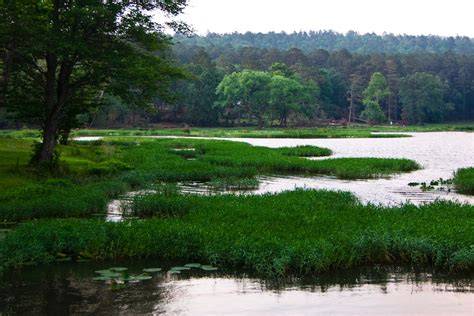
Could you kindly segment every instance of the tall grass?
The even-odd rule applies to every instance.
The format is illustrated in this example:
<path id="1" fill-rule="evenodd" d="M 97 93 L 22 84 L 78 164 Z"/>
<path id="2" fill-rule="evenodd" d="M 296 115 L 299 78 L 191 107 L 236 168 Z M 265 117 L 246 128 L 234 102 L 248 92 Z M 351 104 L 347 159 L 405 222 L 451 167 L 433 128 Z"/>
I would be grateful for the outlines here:
<path id="1" fill-rule="evenodd" d="M 149 210 L 143 205 L 139 207 L 140 211 L 155 212 L 161 216 L 151 219 L 113 223 L 94 220 L 45 220 L 22 224 L 0 243 L 0 261 L 3 266 L 13 266 L 31 262 L 50 262 L 58 252 L 74 256 L 84 252 L 98 260 L 124 258 L 151 258 L 186 261 L 193 260 L 207 262 L 227 268 L 243 268 L 269 275 L 304 274 L 365 265 L 387 264 L 429 266 L 439 269 L 474 271 L 474 207 L 450 202 L 438 202 L 421 206 L 407 205 L 400 207 L 388 208 L 371 205 L 366 206 L 359 204 L 351 194 L 334 192 L 298 190 L 275 195 L 253 196 L 171 197 L 165 207 L 156 200 L 148 200 Z"/>
<path id="2" fill-rule="evenodd" d="M 328 159 L 319 161 L 303 159 L 297 156 L 330 154 L 330 150 L 312 146 L 276 149 L 252 146 L 244 143 L 212 140 L 180 139 L 116 140 L 88 143 L 75 143 L 61 148 L 64 168 L 55 174 L 41 174 L 26 167 L 28 152 L 23 148 L 32 141 L 0 138 L 0 143 L 13 145 L 1 162 L 2 182 L 11 183 L 18 180 L 18 185 L 4 185 L 5 189 L 0 192 L 0 220 L 25 220 L 48 217 L 82 217 L 92 214 L 105 212 L 106 200 L 134 188 L 143 188 L 161 182 L 202 181 L 221 188 L 251 188 L 257 186 L 256 175 L 268 174 L 330 175 L 346 179 L 369 178 L 414 170 L 419 167 L 414 161 L 403 159 L 355 158 Z M 68 185 L 48 186 L 47 181 L 52 177 L 62 180 Z M 20 166 L 16 168 L 16 157 L 20 157 Z"/>
<path id="3" fill-rule="evenodd" d="M 457 191 L 461 193 L 474 195 L 474 167 L 469 167 L 471 168 L 462 168 L 457 170 L 454 176 L 453 182 L 455 187 Z"/>

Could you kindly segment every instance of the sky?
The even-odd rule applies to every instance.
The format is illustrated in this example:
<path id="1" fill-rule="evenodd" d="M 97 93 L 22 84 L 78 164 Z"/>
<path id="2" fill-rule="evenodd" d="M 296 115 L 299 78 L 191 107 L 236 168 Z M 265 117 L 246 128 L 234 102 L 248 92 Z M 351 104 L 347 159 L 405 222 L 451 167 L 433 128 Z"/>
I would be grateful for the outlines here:
<path id="1" fill-rule="evenodd" d="M 255 32 L 284 31 L 290 33 L 294 31 L 325 30 L 332 30 L 343 33 L 352 30 L 361 33 L 392 33 L 396 34 L 453 36 L 460 35 L 474 38 L 474 0 L 344 0 L 190 0 L 188 6 L 180 17 L 194 28 L 197 34 L 204 35 L 208 32 L 222 33 L 251 31 Z"/>

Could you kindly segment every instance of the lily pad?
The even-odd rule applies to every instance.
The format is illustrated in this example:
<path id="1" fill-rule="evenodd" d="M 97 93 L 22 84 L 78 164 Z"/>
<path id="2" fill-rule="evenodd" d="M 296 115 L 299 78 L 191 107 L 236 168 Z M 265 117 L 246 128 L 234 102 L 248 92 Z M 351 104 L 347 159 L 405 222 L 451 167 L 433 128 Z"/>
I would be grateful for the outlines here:
<path id="1" fill-rule="evenodd" d="M 163 270 L 160 268 L 146 268 L 142 270 L 145 272 L 152 273 L 154 273 L 159 272 Z"/>
<path id="2" fill-rule="evenodd" d="M 95 272 L 101 274 L 101 276 L 113 278 L 117 278 L 121 276 L 121 274 L 119 273 L 108 270 L 100 270 Z"/>
<path id="3" fill-rule="evenodd" d="M 170 274 L 179 274 L 182 272 L 178 270 L 171 270 L 167 272 Z"/>
<path id="4" fill-rule="evenodd" d="M 152 279 L 152 276 L 148 275 L 138 275 L 136 276 L 132 276 L 131 275 L 130 280 L 135 280 L 140 281 Z"/>
<path id="5" fill-rule="evenodd" d="M 124 267 L 113 267 L 108 269 L 111 271 L 118 272 L 123 272 L 128 270 L 128 268 Z"/>
<path id="6" fill-rule="evenodd" d="M 216 267 L 214 267 L 210 265 L 202 265 L 201 268 L 202 270 L 207 271 L 215 271 L 219 269 Z"/>
<path id="7" fill-rule="evenodd" d="M 202 265 L 198 263 L 191 263 L 183 265 L 186 267 L 193 268 L 201 268 Z"/>
<path id="8" fill-rule="evenodd" d="M 190 270 L 190 267 L 185 267 L 187 266 L 181 267 L 183 266 L 179 266 L 175 267 L 172 267 L 171 270 L 178 271 Z"/>

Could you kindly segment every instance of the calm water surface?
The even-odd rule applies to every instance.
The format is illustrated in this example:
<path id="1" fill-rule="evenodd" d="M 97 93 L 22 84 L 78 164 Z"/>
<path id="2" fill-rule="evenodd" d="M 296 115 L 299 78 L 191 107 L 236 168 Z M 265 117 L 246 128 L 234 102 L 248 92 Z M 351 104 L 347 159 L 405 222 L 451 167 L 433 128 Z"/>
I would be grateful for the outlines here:
<path id="1" fill-rule="evenodd" d="M 176 277 L 163 273 L 155 275 L 152 280 L 129 284 L 120 290 L 112 290 L 109 284 L 92 280 L 95 270 L 107 268 L 112 264 L 83 263 L 79 264 L 59 264 L 8 272 L 0 280 L 0 314 L 62 315 L 91 313 L 98 314 L 118 314 L 215 315 L 414 315 L 473 315 L 474 291 L 472 284 L 472 276 L 458 276 L 453 280 L 425 273 L 408 273 L 395 269 L 370 269 L 319 275 L 302 279 L 292 279 L 267 281 L 250 277 L 243 273 L 221 273 L 189 272 Z M 138 273 L 143 267 L 156 266 L 156 263 L 137 261 L 119 264 Z"/>
<path id="2" fill-rule="evenodd" d="M 254 193 L 278 192 L 300 188 L 308 188 L 350 191 L 357 195 L 363 202 L 380 203 L 388 205 L 394 205 L 406 202 L 418 203 L 431 202 L 439 198 L 459 201 L 474 204 L 474 197 L 445 191 L 436 190 L 424 192 L 418 187 L 409 187 L 408 182 L 429 182 L 440 178 L 449 179 L 458 168 L 474 166 L 474 133 L 458 132 L 433 132 L 431 133 L 405 133 L 413 136 L 402 138 L 353 138 L 331 139 L 266 139 L 244 138 L 226 138 L 228 140 L 245 142 L 257 146 L 262 146 L 274 148 L 304 145 L 311 145 L 329 148 L 334 152 L 331 157 L 322 159 L 354 157 L 405 158 L 414 160 L 421 165 L 423 169 L 416 171 L 393 176 L 389 178 L 362 180 L 342 180 L 329 177 L 261 177 L 259 189 Z"/>

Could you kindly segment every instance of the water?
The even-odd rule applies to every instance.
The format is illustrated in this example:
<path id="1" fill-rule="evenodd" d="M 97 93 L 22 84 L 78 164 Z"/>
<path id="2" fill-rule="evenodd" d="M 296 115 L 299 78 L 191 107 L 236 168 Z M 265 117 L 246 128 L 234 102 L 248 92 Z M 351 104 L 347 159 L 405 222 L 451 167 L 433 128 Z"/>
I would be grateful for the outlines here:
<path id="1" fill-rule="evenodd" d="M 151 280 L 126 285 L 122 290 L 113 290 L 109 284 L 92 280 L 95 270 L 107 268 L 113 265 L 127 266 L 133 272 L 139 272 L 143 267 L 156 266 L 156 262 L 134 261 L 135 262 L 105 263 L 58 264 L 39 267 L 30 267 L 20 271 L 9 271 L 0 281 L 0 314 L 40 314 L 57 315 L 90 313 L 99 314 L 132 314 L 199 315 L 313 315 L 317 314 L 332 315 L 398 315 L 402 314 L 431 315 L 473 315 L 473 291 L 472 276 L 457 276 L 453 279 L 427 273 L 406 272 L 400 269 L 391 268 L 363 269 L 316 275 L 312 277 L 280 280 L 265 280 L 256 278 L 242 272 L 221 273 L 190 272 L 175 276 L 159 273 Z"/>
<path id="2" fill-rule="evenodd" d="M 419 187 L 409 187 L 408 182 L 429 182 L 440 178 L 449 179 L 458 168 L 474 166 L 474 133 L 458 132 L 433 132 L 431 133 L 405 133 L 413 137 L 395 138 L 350 138 L 328 139 L 305 139 L 233 138 L 226 138 L 226 140 L 246 142 L 252 145 L 275 148 L 282 147 L 290 147 L 302 145 L 309 145 L 329 148 L 333 151 L 333 155 L 327 158 L 316 158 L 323 159 L 353 157 L 404 158 L 415 160 L 423 169 L 416 171 L 392 176 L 388 178 L 361 180 L 344 180 L 328 177 L 284 177 L 274 176 L 261 178 L 259 189 L 253 192 L 259 194 L 270 192 L 278 192 L 300 188 L 326 189 L 331 190 L 349 191 L 353 193 L 364 203 L 368 202 L 387 205 L 396 205 L 408 202 L 418 204 L 432 201 L 439 199 L 455 200 L 467 203 L 474 204 L 474 197 L 453 192 L 436 190 L 423 192 Z"/>

